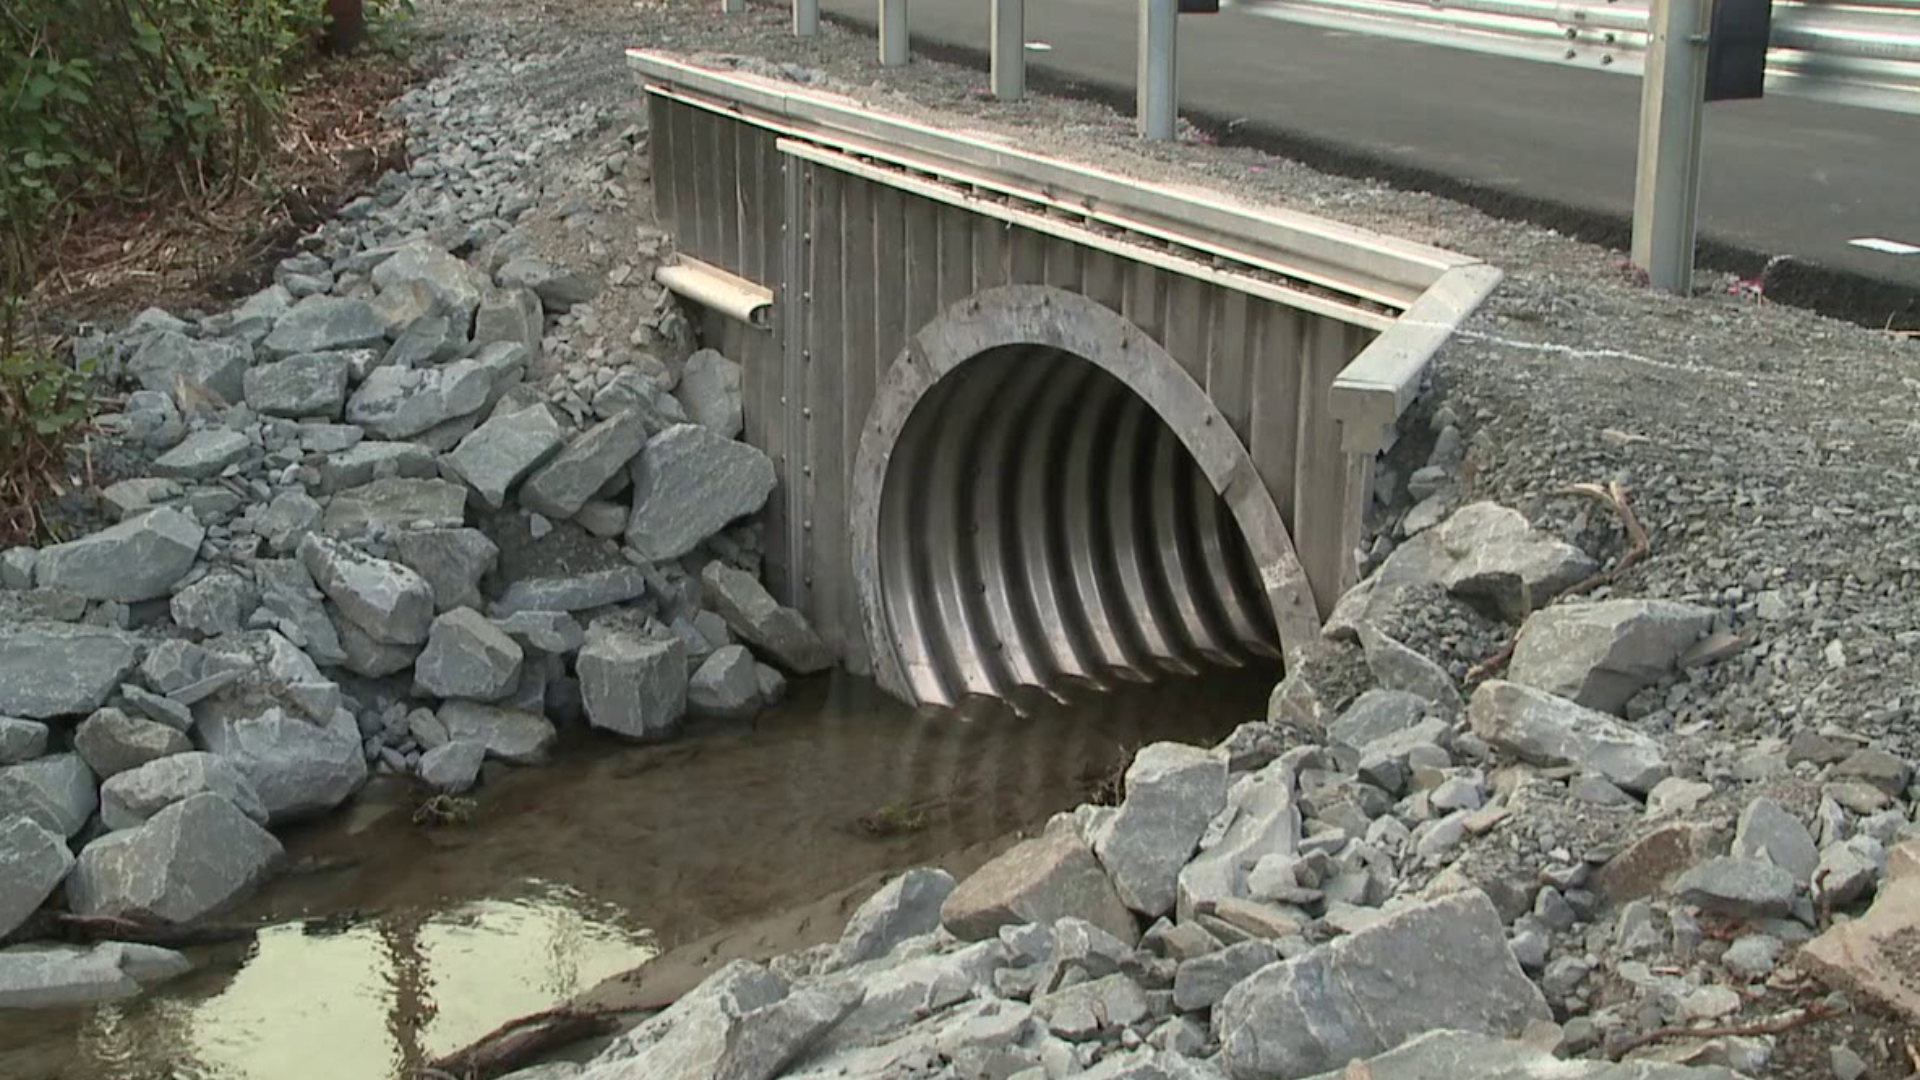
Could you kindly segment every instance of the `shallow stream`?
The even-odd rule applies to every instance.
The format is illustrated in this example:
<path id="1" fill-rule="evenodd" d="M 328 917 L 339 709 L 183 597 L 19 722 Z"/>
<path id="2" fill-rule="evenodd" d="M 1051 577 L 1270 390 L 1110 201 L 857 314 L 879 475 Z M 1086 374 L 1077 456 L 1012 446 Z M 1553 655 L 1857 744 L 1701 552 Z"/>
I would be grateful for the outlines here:
<path id="1" fill-rule="evenodd" d="M 189 949 L 200 969 L 130 1002 L 85 1010 L 0 1013 L 0 1078 L 7 1080 L 389 1080 L 471 1042 L 504 1022 L 563 1002 L 663 952 L 837 894 L 892 870 L 979 857 L 977 851 L 1084 800 L 1135 747 L 1163 739 L 1207 743 L 1262 712 L 1270 675 L 1246 671 L 1128 691 L 1021 718 L 999 709 L 968 717 L 910 712 L 861 681 L 839 676 L 798 684 L 788 701 L 751 724 L 698 724 L 674 743 L 635 748 L 582 732 L 565 732 L 555 761 L 545 768 L 488 769 L 469 823 L 428 830 L 412 822 L 417 795 L 395 780 L 372 784 L 344 811 L 285 836 L 291 867 L 230 919 L 270 923 L 252 944 Z M 831 934 L 836 927 L 801 923 L 753 941 L 750 948 L 770 951 Z"/>

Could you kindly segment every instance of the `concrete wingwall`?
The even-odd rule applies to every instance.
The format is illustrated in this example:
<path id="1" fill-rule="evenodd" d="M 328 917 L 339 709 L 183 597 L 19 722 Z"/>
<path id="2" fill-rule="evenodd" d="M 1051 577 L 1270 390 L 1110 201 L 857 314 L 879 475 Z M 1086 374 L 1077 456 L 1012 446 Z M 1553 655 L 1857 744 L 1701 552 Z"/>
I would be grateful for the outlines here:
<path id="1" fill-rule="evenodd" d="M 877 424 L 875 400 L 922 333 L 962 302 L 1014 286 L 1043 286 L 1087 300 L 1138 331 L 1204 398 L 1187 416 L 1169 416 L 1163 402 L 1148 402 L 1191 452 L 1196 447 L 1180 426 L 1222 424 L 1258 481 L 1258 501 L 1277 511 L 1280 537 L 1254 538 L 1253 549 L 1281 547 L 1293 568 L 1259 565 L 1254 572 L 1269 597 L 1291 593 L 1307 615 L 1279 613 L 1280 639 L 1308 634 L 1350 584 L 1375 457 L 1325 406 L 1336 379 L 1400 312 L 1353 318 L 1333 303 L 1298 305 L 1143 248 L 1108 243 L 1096 224 L 1080 233 L 1002 211 L 992 191 L 878 162 L 833 139 L 811 139 L 797 124 L 650 84 L 651 149 L 657 214 L 681 253 L 773 290 L 772 324 L 766 329 L 706 313 L 705 338 L 744 365 L 746 438 L 774 459 L 780 486 L 767 510 L 767 581 L 780 599 L 802 610 L 856 672 L 875 670 L 874 634 L 887 635 L 886 613 L 862 608 L 881 571 L 857 561 L 860 508 L 854 475 L 863 440 Z M 887 689 L 919 702 L 951 696 L 914 688 L 884 656 L 878 673 Z M 1198 460 L 1218 495 L 1227 496 L 1227 475 Z M 1230 508 L 1244 529 L 1249 519 L 1238 504 Z"/>

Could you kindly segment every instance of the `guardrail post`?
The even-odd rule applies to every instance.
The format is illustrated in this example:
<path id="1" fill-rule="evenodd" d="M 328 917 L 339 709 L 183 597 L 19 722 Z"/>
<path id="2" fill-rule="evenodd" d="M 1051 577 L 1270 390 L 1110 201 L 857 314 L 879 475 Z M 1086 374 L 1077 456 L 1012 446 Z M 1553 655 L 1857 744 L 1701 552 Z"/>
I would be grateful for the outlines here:
<path id="1" fill-rule="evenodd" d="M 797 37 L 813 37 L 819 34 L 819 7 L 818 0 L 793 0 L 793 31 Z"/>
<path id="2" fill-rule="evenodd" d="M 1140 135 L 1147 139 L 1169 140 L 1174 138 L 1177 114 L 1177 59 L 1176 34 L 1179 0 L 1139 0 L 1139 16 L 1137 80 L 1137 124 Z"/>
<path id="3" fill-rule="evenodd" d="M 1017 100 L 1025 95 L 1025 51 L 1024 0 L 991 0 L 990 21 L 991 54 L 990 79 L 994 95 L 1000 100 Z"/>
<path id="4" fill-rule="evenodd" d="M 909 61 L 909 38 L 907 18 L 907 0 L 880 0 L 879 34 L 880 40 L 880 59 L 883 66 L 890 67 L 905 66 Z"/>
<path id="5" fill-rule="evenodd" d="M 1634 263 L 1648 273 L 1651 285 L 1665 291 L 1684 293 L 1691 289 L 1701 171 L 1707 36 L 1711 23 L 1712 0 L 1653 0 L 1649 24 L 1650 35 L 1643 83 L 1634 210 L 1632 253 Z"/>

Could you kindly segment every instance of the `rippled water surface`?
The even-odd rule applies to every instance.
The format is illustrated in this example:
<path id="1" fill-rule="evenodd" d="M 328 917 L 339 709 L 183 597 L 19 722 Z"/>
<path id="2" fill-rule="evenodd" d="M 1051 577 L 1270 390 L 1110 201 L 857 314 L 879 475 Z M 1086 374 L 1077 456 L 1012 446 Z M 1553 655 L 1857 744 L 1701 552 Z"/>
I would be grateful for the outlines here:
<path id="1" fill-rule="evenodd" d="M 992 710 L 971 717 L 909 712 L 862 682 L 839 677 L 800 685 L 788 703 L 753 724 L 701 724 L 673 744 L 635 748 L 574 731 L 549 768 L 489 771 L 472 822 L 426 831 L 411 823 L 414 796 L 397 782 L 373 785 L 349 809 L 285 837 L 295 872 L 277 879 L 232 919 L 270 922 L 254 943 L 190 950 L 200 970 L 131 1002 L 81 1011 L 0 1013 L 0 1078 L 7 1080 L 387 1080 L 473 1041 L 508 1020 L 552 1006 L 679 943 L 834 893 L 878 873 L 939 860 L 945 854 L 1028 827 L 1077 802 L 1132 748 L 1161 739 L 1206 742 L 1261 712 L 1269 675 L 1243 672 L 1134 691 L 1023 717 Z"/>

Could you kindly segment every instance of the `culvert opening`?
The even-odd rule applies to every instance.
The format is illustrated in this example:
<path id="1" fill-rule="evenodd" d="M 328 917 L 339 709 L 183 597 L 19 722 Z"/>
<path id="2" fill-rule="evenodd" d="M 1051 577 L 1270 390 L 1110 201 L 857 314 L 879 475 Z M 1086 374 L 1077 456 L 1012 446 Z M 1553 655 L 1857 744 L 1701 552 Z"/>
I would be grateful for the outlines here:
<path id="1" fill-rule="evenodd" d="M 879 593 L 889 634 L 913 696 L 923 704 L 954 705 L 975 696 L 1011 701 L 1068 700 L 1079 692 L 1276 660 L 1280 654 L 1273 616 L 1248 549 L 1231 512 L 1167 423 L 1120 379 L 1071 352 L 1045 345 L 1008 345 L 982 351 L 941 378 L 913 407 L 887 462 L 879 509 Z"/>

